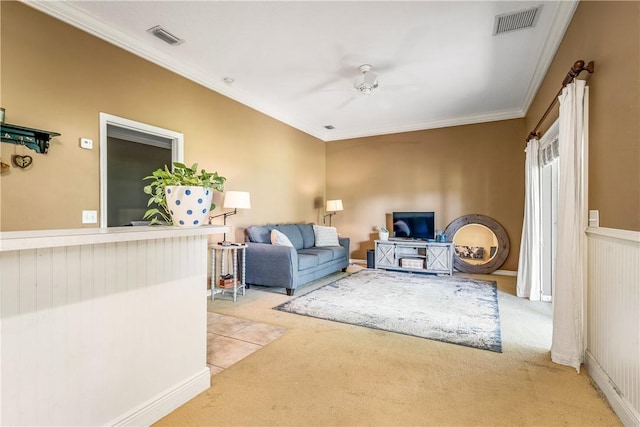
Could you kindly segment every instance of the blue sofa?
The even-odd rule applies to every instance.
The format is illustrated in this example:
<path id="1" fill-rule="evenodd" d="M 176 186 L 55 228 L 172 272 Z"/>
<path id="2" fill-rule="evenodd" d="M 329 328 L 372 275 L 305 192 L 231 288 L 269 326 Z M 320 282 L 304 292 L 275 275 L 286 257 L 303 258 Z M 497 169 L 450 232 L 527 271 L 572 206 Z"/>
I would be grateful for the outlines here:
<path id="1" fill-rule="evenodd" d="M 284 287 L 288 295 L 293 295 L 296 288 L 340 270 L 345 271 L 349 263 L 349 251 L 350 239 L 345 237 L 338 237 L 339 246 L 316 246 L 314 229 L 312 224 L 286 224 L 282 225 L 251 226 L 246 229 L 246 284 L 250 284 L 274 287 Z M 293 247 L 287 246 L 275 245 L 271 243 L 271 232 L 274 228 L 287 236 Z"/>

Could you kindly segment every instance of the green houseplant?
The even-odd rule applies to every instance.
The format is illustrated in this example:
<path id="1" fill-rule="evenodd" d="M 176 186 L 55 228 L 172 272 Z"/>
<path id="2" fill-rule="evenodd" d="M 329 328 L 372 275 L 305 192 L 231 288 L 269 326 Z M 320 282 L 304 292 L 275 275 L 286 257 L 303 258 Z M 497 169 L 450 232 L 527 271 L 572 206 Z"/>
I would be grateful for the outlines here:
<path id="1" fill-rule="evenodd" d="M 223 191 L 226 178 L 215 172 L 208 172 L 203 169 L 198 174 L 197 163 L 190 167 L 180 162 L 173 162 L 173 167 L 171 171 L 167 165 L 154 171 L 151 175 L 147 176 L 142 180 L 151 180 L 149 184 L 144 187 L 144 193 L 150 196 L 147 204 L 149 208 L 144 215 L 144 219 L 151 219 L 150 224 L 164 223 L 177 225 L 200 225 L 204 222 L 200 219 L 195 222 L 185 224 L 180 220 L 174 221 L 177 212 L 171 207 L 174 196 L 179 193 L 190 195 L 195 191 L 203 191 L 202 196 L 194 196 L 200 205 L 197 210 L 201 218 L 209 211 L 215 209 L 215 204 L 211 203 L 213 191 Z M 178 201 L 178 205 L 185 206 L 184 202 Z M 171 191 L 175 188 L 181 191 Z M 197 190 L 198 187 L 204 190 Z"/>
<path id="2" fill-rule="evenodd" d="M 386 226 L 380 226 L 378 229 L 379 236 L 379 240 L 383 240 L 384 241 L 388 240 L 389 236 L 389 232 Z"/>

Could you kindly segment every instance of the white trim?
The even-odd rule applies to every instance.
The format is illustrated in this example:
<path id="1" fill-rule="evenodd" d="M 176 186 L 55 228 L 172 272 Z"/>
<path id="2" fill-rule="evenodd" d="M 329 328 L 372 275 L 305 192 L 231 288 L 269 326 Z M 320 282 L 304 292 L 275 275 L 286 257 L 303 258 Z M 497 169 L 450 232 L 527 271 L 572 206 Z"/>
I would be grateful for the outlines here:
<path id="1" fill-rule="evenodd" d="M 640 243 L 640 231 L 635 231 L 618 229 L 599 227 L 587 227 L 585 232 L 590 235 L 613 238 L 615 239 L 631 241 L 631 242 Z"/>
<path id="2" fill-rule="evenodd" d="M 164 68 L 269 116 L 279 121 L 326 142 L 344 139 L 355 138 L 464 125 L 524 117 L 538 91 L 572 18 L 579 2 L 578 0 L 560 1 L 557 11 L 526 94 L 520 107 L 508 110 L 468 117 L 417 123 L 409 126 L 397 126 L 360 132 L 328 132 L 318 129 L 289 116 L 272 105 L 267 105 L 255 99 L 249 94 L 241 92 L 236 88 L 232 89 L 222 81 L 222 76 L 208 75 L 164 53 L 152 48 L 140 40 L 132 37 L 83 11 L 69 2 L 63 1 L 31 0 L 21 0 L 26 4 L 42 12 L 71 25 Z"/>
<path id="3" fill-rule="evenodd" d="M 109 425 L 116 425 L 137 426 L 150 425 L 157 421 L 196 396 L 211 387 L 211 373 L 209 368 L 205 368 L 199 373 L 159 395 L 137 408 L 106 424 Z"/>
<path id="4" fill-rule="evenodd" d="M 567 29 L 579 4 L 579 0 L 572 0 L 568 1 L 559 1 L 558 8 L 555 18 L 552 24 L 536 67 L 524 100 L 522 109 L 526 114 L 535 98 L 546 75 L 554 57 L 563 39 Z"/>
<path id="5" fill-rule="evenodd" d="M 625 426 L 640 426 L 640 414 L 632 407 L 630 403 L 617 392 L 617 388 L 592 354 L 587 350 L 585 353 L 585 364 L 589 374 L 594 382 L 600 389 L 607 399 L 616 414 Z"/>
<path id="6" fill-rule="evenodd" d="M 509 270 L 497 270 L 490 274 L 506 276 L 512 276 L 517 277 L 517 270 L 513 271 Z"/>
<path id="7" fill-rule="evenodd" d="M 105 113 L 99 112 L 100 130 L 100 227 L 107 227 L 107 155 L 108 125 L 119 127 L 158 136 L 172 140 L 172 146 L 171 150 L 172 162 L 183 162 L 184 156 L 184 135 L 179 132 L 166 129 L 128 119 Z"/>

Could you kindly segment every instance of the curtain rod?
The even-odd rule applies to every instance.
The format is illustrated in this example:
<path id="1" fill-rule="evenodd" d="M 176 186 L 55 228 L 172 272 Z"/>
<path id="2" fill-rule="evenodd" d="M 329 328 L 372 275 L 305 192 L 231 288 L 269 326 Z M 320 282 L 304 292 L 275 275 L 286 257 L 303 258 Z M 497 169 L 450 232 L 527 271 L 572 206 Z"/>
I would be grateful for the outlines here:
<path id="1" fill-rule="evenodd" d="M 561 94 L 563 89 L 576 78 L 577 78 L 582 71 L 586 71 L 591 75 L 594 71 L 594 62 L 590 61 L 586 66 L 584 60 L 577 60 L 569 71 L 563 81 L 560 89 L 540 120 L 532 131 L 528 134 L 526 141 L 534 137 L 540 138 L 541 134 L 537 132 L 539 128 L 558 101 L 558 98 Z"/>

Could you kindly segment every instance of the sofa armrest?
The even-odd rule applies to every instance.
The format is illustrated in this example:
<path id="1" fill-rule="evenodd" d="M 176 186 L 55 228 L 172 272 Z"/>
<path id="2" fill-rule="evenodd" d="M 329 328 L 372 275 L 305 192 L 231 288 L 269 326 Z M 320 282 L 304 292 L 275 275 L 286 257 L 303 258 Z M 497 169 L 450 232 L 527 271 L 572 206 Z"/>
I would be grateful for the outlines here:
<path id="1" fill-rule="evenodd" d="M 338 238 L 340 246 L 344 247 L 346 250 L 348 259 L 350 256 L 350 238 L 348 237 L 340 237 Z"/>
<path id="2" fill-rule="evenodd" d="M 246 242 L 247 246 L 246 253 L 246 282 L 252 284 L 293 288 L 297 274 L 298 262 L 298 258 L 296 250 L 292 247 L 280 246 L 264 243 L 260 243 Z"/>

